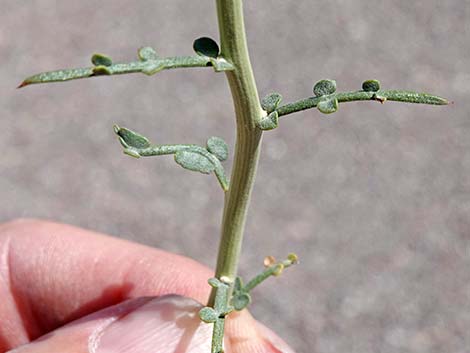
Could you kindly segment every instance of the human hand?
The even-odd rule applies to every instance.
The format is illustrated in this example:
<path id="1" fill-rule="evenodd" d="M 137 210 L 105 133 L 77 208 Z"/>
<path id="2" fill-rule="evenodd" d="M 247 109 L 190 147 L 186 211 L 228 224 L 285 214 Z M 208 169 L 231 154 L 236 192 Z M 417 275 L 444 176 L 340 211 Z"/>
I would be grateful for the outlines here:
<path id="1" fill-rule="evenodd" d="M 157 353 L 210 352 L 212 326 L 201 322 L 197 314 L 202 304 L 207 300 L 210 288 L 206 280 L 212 276 L 211 271 L 193 260 L 134 243 L 66 225 L 34 220 L 21 220 L 0 225 L 0 353 L 14 349 L 14 353 L 119 353 Z M 268 329 L 255 321 L 248 312 L 244 311 L 230 315 L 226 323 L 225 349 L 227 353 L 250 353 L 294 352 L 285 343 Z"/>

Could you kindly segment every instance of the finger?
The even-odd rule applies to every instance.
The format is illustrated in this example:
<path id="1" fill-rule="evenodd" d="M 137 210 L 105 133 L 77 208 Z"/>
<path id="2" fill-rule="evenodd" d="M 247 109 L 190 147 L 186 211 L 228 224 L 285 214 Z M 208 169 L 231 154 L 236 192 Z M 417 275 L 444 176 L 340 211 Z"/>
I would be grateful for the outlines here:
<path id="1" fill-rule="evenodd" d="M 210 325 L 201 325 L 201 321 L 196 317 L 200 305 L 192 299 L 178 296 L 165 296 L 154 299 L 148 297 L 144 298 L 132 299 L 123 303 L 103 310 L 67 325 L 45 336 L 44 338 L 15 350 L 15 353 L 57 353 L 61 352 L 76 353 L 138 353 L 189 352 L 210 352 Z"/>
<path id="2" fill-rule="evenodd" d="M 60 353 L 64 352 L 73 353 L 176 353 L 211 352 L 211 326 L 200 321 L 197 314 L 202 306 L 194 300 L 184 297 L 172 295 L 155 298 L 143 298 L 133 299 L 101 311 L 69 324 L 38 340 L 15 350 L 14 353 Z M 261 337 L 255 337 L 250 323 L 247 319 L 243 326 L 243 331 L 251 331 L 250 335 L 236 338 L 228 336 L 225 347 L 227 353 L 262 353 L 293 352 L 286 347 L 275 346 Z"/>
<path id="3" fill-rule="evenodd" d="M 11 347 L 28 342 L 44 333 L 82 316 L 130 298 L 168 294 L 173 293 L 191 297 L 205 303 L 210 288 L 206 282 L 212 273 L 207 268 L 187 258 L 69 226 L 47 222 L 30 220 L 10 223 L 0 227 L 0 294 L 6 305 L 0 306 L 0 346 Z M 245 311 L 231 316 L 226 325 L 228 344 L 234 352 L 247 352 L 247 347 L 252 347 L 250 352 L 272 352 L 275 347 L 285 347 L 277 351 L 287 351 L 283 342 L 274 335 L 266 332 Z M 72 341 L 81 341 L 77 337 L 87 337 L 78 327 L 74 334 L 60 334 L 55 337 L 71 337 Z"/>
<path id="4" fill-rule="evenodd" d="M 3 226 L 0 231 L 1 266 L 0 271 L 3 280 L 0 287 L 0 292 L 3 303 L 0 307 L 0 317 L 10 323 L 9 332 L 5 332 L 3 325 L 0 325 L 0 338 L 21 343 L 38 337 L 66 323 L 90 313 L 130 298 L 170 294 L 178 294 L 191 297 L 201 302 L 206 301 L 210 288 L 206 281 L 212 274 L 210 270 L 190 259 L 122 240 L 102 235 L 70 226 L 42 221 L 18 221 Z"/>

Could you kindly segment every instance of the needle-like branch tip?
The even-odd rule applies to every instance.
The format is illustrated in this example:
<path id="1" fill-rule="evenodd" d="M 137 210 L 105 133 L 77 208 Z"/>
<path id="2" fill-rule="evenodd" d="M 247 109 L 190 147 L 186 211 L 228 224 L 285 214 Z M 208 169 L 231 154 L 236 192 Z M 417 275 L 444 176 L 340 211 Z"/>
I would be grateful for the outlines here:
<path id="1" fill-rule="evenodd" d="M 28 85 L 30 84 L 26 81 L 23 81 L 23 82 L 15 88 L 19 89 Z"/>

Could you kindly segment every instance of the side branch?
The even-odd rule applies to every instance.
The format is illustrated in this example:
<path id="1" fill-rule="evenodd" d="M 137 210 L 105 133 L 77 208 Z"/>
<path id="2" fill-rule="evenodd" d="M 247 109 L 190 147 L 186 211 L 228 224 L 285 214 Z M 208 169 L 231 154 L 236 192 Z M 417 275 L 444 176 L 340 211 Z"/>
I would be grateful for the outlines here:
<path id="1" fill-rule="evenodd" d="M 282 98 L 281 94 L 275 93 L 270 94 L 264 98 L 261 103 L 263 108 L 268 114 L 261 118 L 257 124 L 260 129 L 265 130 L 270 130 L 276 128 L 278 124 L 279 117 L 315 107 L 321 112 L 325 114 L 335 113 L 338 109 L 339 103 L 348 102 L 373 100 L 384 104 L 387 100 L 408 103 L 412 103 L 436 105 L 446 105 L 450 103 L 447 100 L 441 97 L 425 93 L 419 93 L 411 91 L 397 90 L 380 90 L 380 83 L 376 80 L 369 80 L 364 82 L 362 86 L 362 90 L 347 92 L 336 92 L 336 82 L 332 80 L 321 80 L 315 84 L 313 90 L 314 96 L 303 99 L 296 102 L 280 105 Z"/>
<path id="2" fill-rule="evenodd" d="M 114 130 L 121 144 L 124 149 L 124 153 L 135 158 L 165 155 L 173 154 L 176 163 L 185 169 L 206 174 L 214 173 L 218 180 L 224 192 L 228 191 L 229 187 L 229 182 L 225 175 L 225 171 L 221 163 L 228 158 L 228 147 L 224 140 L 218 137 L 213 136 L 208 139 L 205 147 L 189 144 L 151 144 L 147 138 L 129 129 L 115 125 Z"/>
<path id="3" fill-rule="evenodd" d="M 152 75 L 160 71 L 168 69 L 198 67 L 213 67 L 216 72 L 233 70 L 232 64 L 220 56 L 210 57 L 200 53 L 193 56 L 159 57 L 153 48 L 148 47 L 144 47 L 138 50 L 139 61 L 125 63 L 113 63 L 110 57 L 100 54 L 96 54 L 92 56 L 91 60 L 94 66 L 83 68 L 67 69 L 51 71 L 38 74 L 26 78 L 18 87 L 19 88 L 32 84 L 40 83 L 59 82 L 98 76 L 116 75 L 134 73 L 142 73 L 148 75 Z"/>
<path id="4" fill-rule="evenodd" d="M 380 90 L 376 92 L 356 91 L 338 93 L 334 94 L 339 103 L 346 102 L 360 101 L 373 100 L 381 103 L 385 103 L 385 101 L 395 101 L 408 103 L 412 103 L 436 105 L 446 105 L 450 103 L 447 100 L 441 97 L 424 93 L 419 93 L 410 91 L 392 90 Z M 317 107 L 319 102 L 322 100 L 322 97 L 309 97 L 298 101 L 283 105 L 277 108 L 278 115 L 281 116 Z"/>

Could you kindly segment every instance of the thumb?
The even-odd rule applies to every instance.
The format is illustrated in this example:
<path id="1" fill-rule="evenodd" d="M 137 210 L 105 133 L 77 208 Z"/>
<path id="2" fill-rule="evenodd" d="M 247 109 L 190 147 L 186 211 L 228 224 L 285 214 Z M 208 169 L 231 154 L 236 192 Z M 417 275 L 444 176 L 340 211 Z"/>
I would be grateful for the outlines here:
<path id="1" fill-rule="evenodd" d="M 64 352 L 73 353 L 173 353 L 211 352 L 211 345 L 212 325 L 204 324 L 197 315 L 202 305 L 190 298 L 173 295 L 160 297 L 145 297 L 130 300 L 94 313 L 64 326 L 24 346 L 17 348 L 9 353 L 60 353 Z M 227 353 L 262 353 L 293 352 L 275 335 L 263 328 L 247 313 L 234 314 L 234 319 L 227 319 L 225 346 Z"/>

